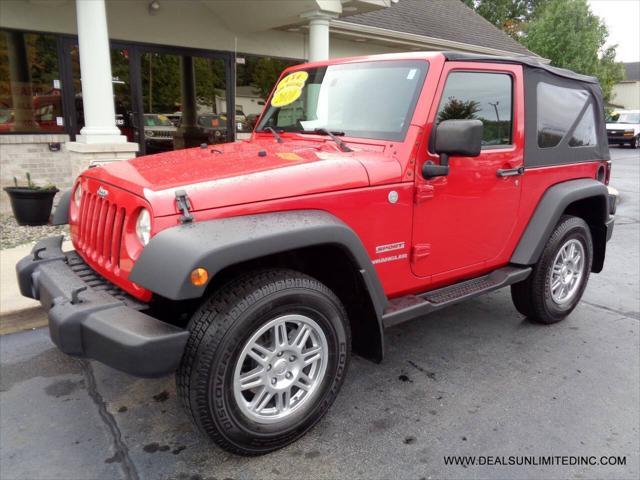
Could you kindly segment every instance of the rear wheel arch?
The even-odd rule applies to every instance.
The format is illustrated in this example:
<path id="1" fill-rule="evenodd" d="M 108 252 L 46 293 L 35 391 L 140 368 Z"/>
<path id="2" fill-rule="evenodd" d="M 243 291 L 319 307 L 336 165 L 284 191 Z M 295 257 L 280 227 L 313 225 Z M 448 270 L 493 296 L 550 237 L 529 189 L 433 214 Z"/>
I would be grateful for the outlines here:
<path id="1" fill-rule="evenodd" d="M 568 205 L 562 215 L 568 215 L 577 217 L 583 219 L 587 224 L 591 233 L 593 245 L 593 259 L 591 268 L 591 272 L 598 273 L 603 269 L 607 240 L 606 235 L 606 229 L 602 219 L 607 217 L 608 213 L 608 206 L 606 197 L 600 196 L 593 196 L 577 200 Z"/>
<path id="2" fill-rule="evenodd" d="M 609 212 L 607 187 L 602 183 L 594 179 L 576 179 L 553 185 L 545 192 L 537 206 L 511 258 L 510 263 L 518 265 L 534 265 L 539 259 L 546 243 L 563 215 L 572 215 L 583 219 L 588 225 L 592 235 L 594 246 L 594 254 L 592 271 L 596 273 L 602 269 L 606 247 L 606 222 Z"/>

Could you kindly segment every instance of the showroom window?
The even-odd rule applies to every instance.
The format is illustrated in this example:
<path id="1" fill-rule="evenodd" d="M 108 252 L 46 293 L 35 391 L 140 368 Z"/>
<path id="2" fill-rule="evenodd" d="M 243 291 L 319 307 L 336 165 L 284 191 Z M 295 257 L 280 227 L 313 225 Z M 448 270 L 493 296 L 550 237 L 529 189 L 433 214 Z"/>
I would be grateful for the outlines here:
<path id="1" fill-rule="evenodd" d="M 62 107 L 62 96 L 57 41 L 55 35 L 29 33 L 5 30 L 0 30 L 0 133 L 56 133 L 65 131 L 64 119 Z"/>
<path id="2" fill-rule="evenodd" d="M 304 60 L 284 59 L 252 55 L 239 55 L 236 59 L 236 130 L 238 138 L 248 137 L 255 126 L 256 122 L 264 107 L 265 102 L 283 70 L 291 66 L 302 63 Z"/>

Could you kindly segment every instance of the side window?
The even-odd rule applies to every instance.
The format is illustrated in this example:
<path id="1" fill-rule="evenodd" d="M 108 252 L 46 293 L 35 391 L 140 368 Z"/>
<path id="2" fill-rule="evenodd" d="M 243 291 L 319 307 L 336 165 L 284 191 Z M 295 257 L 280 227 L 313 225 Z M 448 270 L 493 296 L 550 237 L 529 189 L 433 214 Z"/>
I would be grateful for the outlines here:
<path id="1" fill-rule="evenodd" d="M 484 123 L 483 146 L 509 145 L 512 141 L 512 78 L 509 74 L 459 71 L 450 73 L 447 79 L 438 111 L 436 122 L 452 119 L 479 119 Z"/>
<path id="2" fill-rule="evenodd" d="M 589 100 L 589 93 L 585 90 L 561 87 L 542 82 L 537 85 L 537 125 L 538 147 L 543 148 L 549 148 L 557 146 L 572 129 L 575 124 L 576 126 L 569 141 L 569 146 L 574 147 L 596 145 L 596 133 L 594 109 L 592 103 L 585 109 L 586 104 Z M 578 118 L 583 111 L 582 117 Z"/>
<path id="3" fill-rule="evenodd" d="M 569 142 L 569 147 L 589 146 L 593 146 L 597 144 L 596 133 L 594 111 L 593 105 L 591 103 L 584 113 L 580 121 L 575 129 Z"/>

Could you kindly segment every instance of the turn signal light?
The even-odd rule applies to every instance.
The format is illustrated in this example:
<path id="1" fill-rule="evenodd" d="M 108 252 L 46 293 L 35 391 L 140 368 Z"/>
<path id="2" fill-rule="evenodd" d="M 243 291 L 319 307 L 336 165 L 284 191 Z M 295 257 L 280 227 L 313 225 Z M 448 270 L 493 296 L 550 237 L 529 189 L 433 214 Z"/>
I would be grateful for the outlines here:
<path id="1" fill-rule="evenodd" d="M 201 286 L 205 284 L 208 280 L 208 273 L 206 269 L 200 267 L 195 269 L 191 273 L 190 278 L 193 285 L 197 286 Z"/>

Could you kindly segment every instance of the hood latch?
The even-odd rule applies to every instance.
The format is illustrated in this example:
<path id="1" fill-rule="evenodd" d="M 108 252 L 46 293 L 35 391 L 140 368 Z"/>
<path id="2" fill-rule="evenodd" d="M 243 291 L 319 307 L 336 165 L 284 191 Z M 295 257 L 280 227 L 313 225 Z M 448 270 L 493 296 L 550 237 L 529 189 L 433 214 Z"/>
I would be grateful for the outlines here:
<path id="1" fill-rule="evenodd" d="M 190 213 L 191 205 L 189 198 L 185 190 L 178 190 L 175 192 L 176 202 L 178 210 L 182 212 L 182 214 L 179 219 L 180 223 L 187 223 L 192 222 L 194 218 Z"/>

